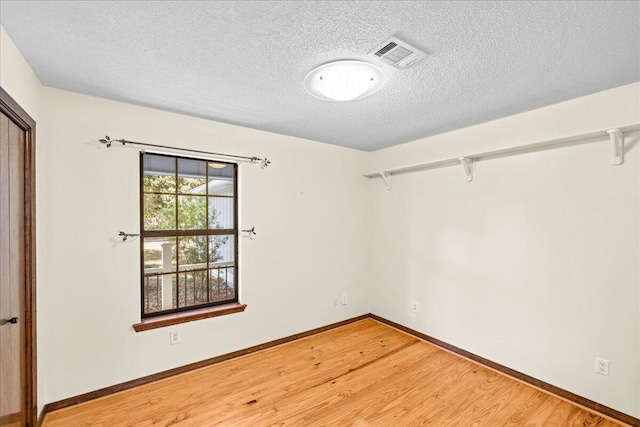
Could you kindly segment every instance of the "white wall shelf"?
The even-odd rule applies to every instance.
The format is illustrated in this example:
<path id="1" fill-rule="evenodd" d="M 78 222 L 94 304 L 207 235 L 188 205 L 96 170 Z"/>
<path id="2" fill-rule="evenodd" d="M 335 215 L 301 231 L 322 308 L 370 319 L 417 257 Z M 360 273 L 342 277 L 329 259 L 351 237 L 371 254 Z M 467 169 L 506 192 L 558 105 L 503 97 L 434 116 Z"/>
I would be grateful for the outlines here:
<path id="1" fill-rule="evenodd" d="M 503 156 L 510 154 L 521 154 L 527 152 L 531 152 L 588 140 L 597 137 L 608 136 L 612 147 L 612 153 L 611 164 L 620 165 L 624 160 L 624 133 L 640 130 L 640 122 L 629 125 L 579 134 L 557 139 L 548 140 L 494 150 L 475 153 L 470 155 L 453 157 L 427 162 L 418 163 L 406 166 L 365 173 L 364 176 L 370 178 L 381 177 L 389 190 L 391 189 L 391 174 L 403 173 L 448 165 L 462 164 L 465 172 L 467 181 L 473 181 L 473 161 L 477 159 Z"/>

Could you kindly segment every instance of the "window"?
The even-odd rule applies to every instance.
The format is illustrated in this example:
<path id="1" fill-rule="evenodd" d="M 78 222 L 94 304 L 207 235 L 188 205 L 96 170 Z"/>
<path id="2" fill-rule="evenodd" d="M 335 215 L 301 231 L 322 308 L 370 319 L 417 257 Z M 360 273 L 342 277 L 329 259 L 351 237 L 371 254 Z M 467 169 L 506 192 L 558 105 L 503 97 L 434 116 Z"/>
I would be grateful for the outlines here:
<path id="1" fill-rule="evenodd" d="M 142 317 L 146 318 L 162 314 L 173 313 L 229 303 L 238 301 L 237 241 L 238 237 L 237 220 L 237 164 L 165 155 L 141 153 L 141 271 Z"/>

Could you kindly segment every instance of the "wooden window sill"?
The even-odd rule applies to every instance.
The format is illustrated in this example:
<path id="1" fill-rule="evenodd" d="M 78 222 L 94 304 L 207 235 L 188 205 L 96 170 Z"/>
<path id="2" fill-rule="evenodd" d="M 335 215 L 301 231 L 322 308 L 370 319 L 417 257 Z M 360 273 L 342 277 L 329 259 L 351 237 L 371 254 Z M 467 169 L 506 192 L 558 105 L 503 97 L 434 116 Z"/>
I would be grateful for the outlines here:
<path id="1" fill-rule="evenodd" d="M 247 304 L 234 303 L 193 310 L 185 312 L 161 315 L 150 318 L 144 319 L 139 323 L 133 325 L 134 330 L 138 332 L 184 323 L 214 317 L 241 312 L 245 310 Z"/>

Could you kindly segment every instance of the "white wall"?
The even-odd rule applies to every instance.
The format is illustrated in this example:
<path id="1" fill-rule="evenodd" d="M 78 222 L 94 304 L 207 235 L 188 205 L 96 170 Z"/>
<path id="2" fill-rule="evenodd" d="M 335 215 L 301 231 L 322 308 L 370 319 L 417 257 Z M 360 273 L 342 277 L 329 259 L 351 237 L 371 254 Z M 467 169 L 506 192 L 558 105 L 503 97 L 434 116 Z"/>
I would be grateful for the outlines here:
<path id="1" fill-rule="evenodd" d="M 19 105 L 37 122 L 38 117 L 39 95 L 42 86 L 39 80 L 15 45 L 13 41 L 3 27 L 0 24 L 0 84 Z"/>
<path id="2" fill-rule="evenodd" d="M 392 191 L 387 191 L 380 178 L 370 180 L 371 212 L 373 217 L 372 292 L 372 312 L 519 371 L 637 417 L 640 413 L 640 282 L 639 278 L 640 242 L 640 132 L 627 135 L 627 150 L 624 166 L 609 165 L 610 147 L 606 136 L 584 144 L 538 152 L 479 161 L 474 167 L 474 180 L 467 183 L 461 165 L 394 175 Z M 367 171 L 467 154 L 479 151 L 640 122 L 640 84 L 633 84 L 549 107 L 372 153 Z M 596 355 L 611 360 L 610 377 L 594 373 Z M 411 301 L 420 302 L 420 313 L 411 313 Z"/>

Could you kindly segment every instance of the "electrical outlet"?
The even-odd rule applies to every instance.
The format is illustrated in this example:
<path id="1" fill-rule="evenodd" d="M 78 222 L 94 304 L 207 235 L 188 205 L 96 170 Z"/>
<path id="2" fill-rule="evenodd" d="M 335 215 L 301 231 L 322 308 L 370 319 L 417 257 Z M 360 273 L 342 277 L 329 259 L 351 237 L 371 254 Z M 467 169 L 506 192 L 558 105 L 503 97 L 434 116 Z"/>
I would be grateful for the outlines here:
<path id="1" fill-rule="evenodd" d="M 334 306 L 340 305 L 339 304 L 340 299 L 338 295 L 334 296 L 334 298 L 333 302 Z"/>
<path id="2" fill-rule="evenodd" d="M 609 360 L 598 357 L 596 357 L 596 366 L 595 371 L 600 374 L 608 376 L 609 374 Z"/>
<path id="3" fill-rule="evenodd" d="M 348 304 L 348 296 L 347 294 L 343 294 L 342 297 L 342 305 L 344 305 Z"/>
<path id="4" fill-rule="evenodd" d="M 179 329 L 173 329 L 175 330 L 170 330 L 170 344 L 172 345 L 181 343 L 181 330 Z"/>
<path id="5" fill-rule="evenodd" d="M 412 304 L 412 312 L 414 313 L 418 313 L 419 311 L 419 305 L 418 301 L 413 301 Z"/>

